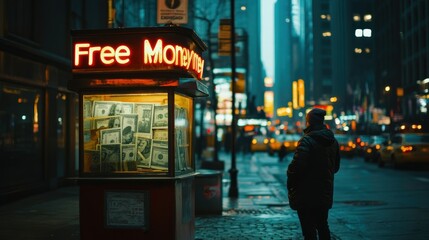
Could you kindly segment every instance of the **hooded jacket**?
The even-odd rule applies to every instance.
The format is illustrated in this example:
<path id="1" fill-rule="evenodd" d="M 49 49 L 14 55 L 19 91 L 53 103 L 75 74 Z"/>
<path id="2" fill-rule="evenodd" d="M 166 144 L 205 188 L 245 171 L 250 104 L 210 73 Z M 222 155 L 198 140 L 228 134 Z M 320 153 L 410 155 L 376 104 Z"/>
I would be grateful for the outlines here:
<path id="1" fill-rule="evenodd" d="M 289 165 L 287 171 L 287 185 L 290 207 L 295 210 L 306 208 L 324 208 L 331 209 L 333 202 L 333 197 L 334 175 L 339 170 L 340 164 L 339 146 L 332 132 L 323 125 L 317 127 L 311 126 L 304 130 L 305 134 L 299 141 L 292 161 Z"/>

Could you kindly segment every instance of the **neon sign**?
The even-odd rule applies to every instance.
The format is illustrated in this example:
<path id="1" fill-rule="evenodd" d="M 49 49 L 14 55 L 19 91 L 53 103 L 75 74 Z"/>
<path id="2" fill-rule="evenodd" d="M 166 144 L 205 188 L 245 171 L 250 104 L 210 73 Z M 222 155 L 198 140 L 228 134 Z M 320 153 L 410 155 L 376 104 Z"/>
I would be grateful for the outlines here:
<path id="1" fill-rule="evenodd" d="M 177 77 L 193 77 L 198 79 L 202 79 L 204 67 L 204 60 L 201 56 L 201 52 L 205 49 L 205 44 L 193 33 L 196 36 L 188 36 L 182 32 L 184 28 L 179 28 L 181 34 L 177 34 L 176 28 L 168 28 L 168 32 L 164 30 L 157 34 L 153 29 L 157 30 L 162 28 L 148 28 L 148 32 L 141 28 L 137 33 L 136 29 L 126 30 L 111 29 L 105 30 L 97 30 L 101 33 L 96 33 L 89 31 L 75 31 L 72 47 L 72 55 L 73 73 L 77 76 L 85 76 L 88 74 L 109 75 L 110 72 L 119 75 L 129 76 L 126 73 L 140 74 L 144 77 L 161 75 L 165 77 L 168 72 L 174 73 Z"/>
<path id="2" fill-rule="evenodd" d="M 188 70 L 191 69 L 198 73 L 198 78 L 201 79 L 202 77 L 204 61 L 199 55 L 187 48 L 177 45 L 164 45 L 162 40 L 158 39 L 153 49 L 149 40 L 144 40 L 144 64 L 155 64 L 164 62 L 169 65 L 173 65 L 177 66 L 182 67 Z"/>
<path id="3" fill-rule="evenodd" d="M 106 65 L 109 65 L 115 62 L 115 61 L 120 64 L 125 64 L 129 62 L 130 51 L 129 47 L 122 45 L 115 49 L 110 46 L 100 47 L 102 46 L 95 46 L 91 47 L 89 43 L 78 43 L 74 45 L 75 51 L 75 58 L 74 65 L 79 67 L 80 63 L 80 56 L 84 55 L 88 55 L 88 61 L 87 65 L 91 66 L 94 65 L 94 55 L 98 52 L 100 52 L 99 56 L 102 63 Z"/>

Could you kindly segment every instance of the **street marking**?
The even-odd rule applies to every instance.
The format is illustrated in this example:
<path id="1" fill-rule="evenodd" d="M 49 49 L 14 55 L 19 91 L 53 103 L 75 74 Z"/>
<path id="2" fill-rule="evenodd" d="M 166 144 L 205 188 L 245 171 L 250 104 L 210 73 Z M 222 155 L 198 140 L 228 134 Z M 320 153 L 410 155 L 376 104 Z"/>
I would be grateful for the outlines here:
<path id="1" fill-rule="evenodd" d="M 415 179 L 423 182 L 429 182 L 429 178 L 419 177 L 415 177 Z"/>

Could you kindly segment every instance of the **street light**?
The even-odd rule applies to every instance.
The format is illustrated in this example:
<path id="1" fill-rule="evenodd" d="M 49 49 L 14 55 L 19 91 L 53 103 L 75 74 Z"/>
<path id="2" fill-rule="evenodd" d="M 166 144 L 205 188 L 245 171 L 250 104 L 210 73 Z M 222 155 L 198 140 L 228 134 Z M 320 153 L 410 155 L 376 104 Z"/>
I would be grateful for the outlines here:
<path id="1" fill-rule="evenodd" d="M 389 120 L 390 130 L 388 131 L 392 131 L 392 118 L 391 105 L 390 100 L 391 102 L 391 97 L 390 93 L 391 87 L 388 85 L 386 85 L 384 89 L 386 101 L 386 108 L 388 119 Z"/>
<path id="2" fill-rule="evenodd" d="M 391 89 L 390 86 L 385 86 L 385 91 L 387 94 L 390 90 Z"/>
<path id="3" fill-rule="evenodd" d="M 235 53 L 235 1 L 231 0 L 230 4 L 231 16 L 231 65 L 232 97 L 232 124 L 231 122 L 232 130 L 232 144 L 231 148 L 232 152 L 231 157 L 231 169 L 229 170 L 230 178 L 230 187 L 228 192 L 228 196 L 232 198 L 238 198 L 238 186 L 237 179 L 238 171 L 236 167 L 236 155 L 235 151 L 236 141 L 236 125 L 235 102 L 235 85 L 236 71 L 235 66 L 236 65 L 235 58 L 236 54 Z"/>

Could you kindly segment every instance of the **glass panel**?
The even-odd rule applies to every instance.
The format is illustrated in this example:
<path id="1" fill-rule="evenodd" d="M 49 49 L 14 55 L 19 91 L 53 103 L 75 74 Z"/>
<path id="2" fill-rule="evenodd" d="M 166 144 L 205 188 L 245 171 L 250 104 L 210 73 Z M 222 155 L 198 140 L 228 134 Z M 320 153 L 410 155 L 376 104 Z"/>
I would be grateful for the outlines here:
<path id="1" fill-rule="evenodd" d="M 2 164 L 0 170 L 0 187 L 8 187 L 16 185 L 30 184 L 44 179 L 44 170 L 42 141 L 43 123 L 41 120 L 43 116 L 42 106 L 44 105 L 42 91 L 38 89 L 21 87 L 16 85 L 0 83 L 0 158 Z"/>
<path id="2" fill-rule="evenodd" d="M 57 160 L 57 177 L 64 177 L 66 168 L 66 146 L 67 138 L 66 140 L 67 134 L 67 116 L 66 118 L 67 95 L 64 93 L 58 93 L 56 97 L 57 103 L 57 112 L 56 116 L 57 122 L 56 129 L 57 127 L 57 148 L 56 152 Z"/>
<path id="3" fill-rule="evenodd" d="M 12 33 L 29 40 L 34 40 L 34 16 L 33 12 L 35 8 L 33 0 L 15 0 L 13 1 L 6 1 L 6 9 L 5 13 L 7 13 L 7 29 Z"/>
<path id="4" fill-rule="evenodd" d="M 191 145 L 192 141 L 192 121 L 190 121 L 193 117 L 193 108 L 192 99 L 181 95 L 175 94 L 175 145 L 176 149 L 175 156 L 175 167 L 176 171 L 181 171 L 192 170 L 193 166 L 192 164 L 193 160 L 191 154 L 193 150 Z"/>
<path id="5" fill-rule="evenodd" d="M 83 95 L 83 131 L 84 153 L 83 172 L 87 173 L 91 172 L 98 173 L 166 173 L 168 169 L 168 97 L 167 93 L 158 93 L 154 94 L 122 94 L 100 95 Z"/>

